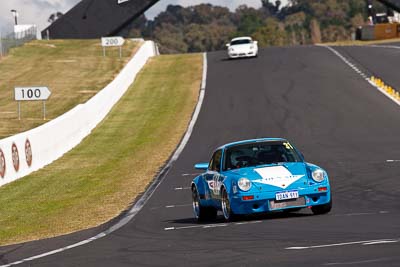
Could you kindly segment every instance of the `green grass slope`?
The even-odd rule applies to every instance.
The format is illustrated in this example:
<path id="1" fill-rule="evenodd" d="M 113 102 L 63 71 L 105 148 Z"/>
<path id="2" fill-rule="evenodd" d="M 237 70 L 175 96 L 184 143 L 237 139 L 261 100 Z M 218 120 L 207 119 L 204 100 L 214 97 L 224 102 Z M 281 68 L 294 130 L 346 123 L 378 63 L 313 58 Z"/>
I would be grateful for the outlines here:
<path id="1" fill-rule="evenodd" d="M 18 120 L 17 105 L 14 99 L 14 86 L 46 86 L 50 88 L 52 94 L 46 104 L 47 113 L 46 118 L 50 120 L 57 117 L 79 104 L 85 102 L 111 82 L 139 47 L 139 43 L 128 40 L 124 46 L 122 59 L 119 58 L 119 50 L 115 48 L 108 48 L 107 57 L 103 57 L 103 51 L 99 40 L 53 40 L 49 41 L 33 41 L 12 50 L 10 55 L 0 60 L 0 139 L 31 129 L 44 123 L 41 102 L 22 102 L 21 107 L 21 120 Z"/>
<path id="2" fill-rule="evenodd" d="M 139 75 L 134 85 L 127 92 L 102 123 L 78 146 L 59 160 L 44 169 L 15 182 L 0 188 L 0 245 L 8 244 L 56 236 L 96 226 L 111 219 L 127 208 L 138 195 L 142 193 L 172 153 L 181 139 L 187 127 L 198 98 L 202 72 L 202 56 L 198 54 L 186 55 L 162 56 L 151 59 Z"/>

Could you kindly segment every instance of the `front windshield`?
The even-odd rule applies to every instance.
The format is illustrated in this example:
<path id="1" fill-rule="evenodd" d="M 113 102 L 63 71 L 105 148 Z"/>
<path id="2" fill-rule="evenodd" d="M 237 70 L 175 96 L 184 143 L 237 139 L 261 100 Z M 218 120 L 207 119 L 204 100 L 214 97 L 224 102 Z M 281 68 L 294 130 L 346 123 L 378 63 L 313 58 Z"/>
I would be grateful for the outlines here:
<path id="1" fill-rule="evenodd" d="M 231 147 L 227 149 L 225 154 L 224 161 L 224 171 L 246 167 L 250 167 L 254 166 L 270 164 L 282 162 L 299 162 L 303 161 L 291 144 L 285 141 L 275 141 L 273 142 L 268 142 L 244 144 Z"/>
<path id="2" fill-rule="evenodd" d="M 240 39 L 232 41 L 230 45 L 232 46 L 236 45 L 249 44 L 251 43 L 251 40 L 249 39 Z"/>

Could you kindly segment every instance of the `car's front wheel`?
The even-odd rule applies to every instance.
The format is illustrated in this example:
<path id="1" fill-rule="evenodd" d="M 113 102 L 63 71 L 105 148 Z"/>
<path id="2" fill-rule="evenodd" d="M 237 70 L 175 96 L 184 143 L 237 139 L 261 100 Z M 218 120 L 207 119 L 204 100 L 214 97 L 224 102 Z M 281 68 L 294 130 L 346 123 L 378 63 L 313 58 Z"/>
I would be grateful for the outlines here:
<path id="1" fill-rule="evenodd" d="M 217 215 L 217 210 L 213 207 L 205 207 L 200 204 L 200 197 L 196 187 L 194 186 L 192 189 L 192 203 L 194 214 L 196 218 L 199 222 L 215 220 Z"/>
<path id="2" fill-rule="evenodd" d="M 236 218 L 237 220 L 237 215 L 233 213 L 230 202 L 228 194 L 225 189 L 226 188 L 223 188 L 221 194 L 222 197 L 221 202 L 222 210 L 224 218 L 227 221 L 234 221 Z"/>

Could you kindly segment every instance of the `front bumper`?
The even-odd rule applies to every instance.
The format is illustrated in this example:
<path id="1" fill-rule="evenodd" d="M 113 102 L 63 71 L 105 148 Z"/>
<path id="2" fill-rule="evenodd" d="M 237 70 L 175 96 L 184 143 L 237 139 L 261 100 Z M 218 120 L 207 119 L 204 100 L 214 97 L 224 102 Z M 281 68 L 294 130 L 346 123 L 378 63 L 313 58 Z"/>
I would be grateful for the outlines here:
<path id="1" fill-rule="evenodd" d="M 229 59 L 230 58 L 238 58 L 253 57 L 257 55 L 257 52 L 255 51 L 249 51 L 247 52 L 228 52 Z"/>
<path id="2" fill-rule="evenodd" d="M 243 194 L 243 193 L 234 195 L 230 200 L 231 207 L 232 211 L 236 214 L 247 214 L 262 213 L 282 210 L 296 208 L 303 208 L 310 207 L 327 204 L 331 201 L 331 196 L 329 186 L 328 190 L 323 192 L 319 192 L 317 187 L 316 189 L 299 190 L 299 198 L 295 199 L 279 201 L 275 201 L 275 192 L 267 192 L 253 193 Z M 255 197 L 251 200 L 243 200 L 243 196 L 252 196 Z"/>

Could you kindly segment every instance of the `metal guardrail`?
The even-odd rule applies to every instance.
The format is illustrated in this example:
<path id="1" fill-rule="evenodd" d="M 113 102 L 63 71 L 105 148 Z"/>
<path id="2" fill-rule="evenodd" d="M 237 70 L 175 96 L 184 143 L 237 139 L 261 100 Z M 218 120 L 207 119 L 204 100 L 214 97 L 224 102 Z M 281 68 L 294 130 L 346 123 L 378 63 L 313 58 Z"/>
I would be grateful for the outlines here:
<path id="1" fill-rule="evenodd" d="M 37 27 L 33 26 L 32 27 L 24 31 L 12 33 L 10 33 L 3 35 L 0 31 L 0 58 L 5 56 L 9 53 L 10 49 L 16 47 L 20 46 L 29 41 L 37 39 Z"/>

